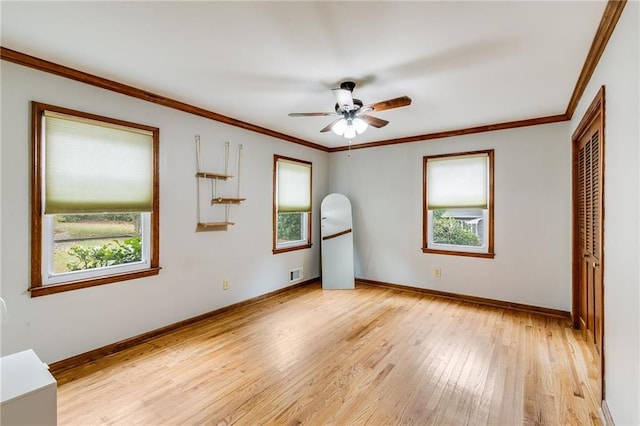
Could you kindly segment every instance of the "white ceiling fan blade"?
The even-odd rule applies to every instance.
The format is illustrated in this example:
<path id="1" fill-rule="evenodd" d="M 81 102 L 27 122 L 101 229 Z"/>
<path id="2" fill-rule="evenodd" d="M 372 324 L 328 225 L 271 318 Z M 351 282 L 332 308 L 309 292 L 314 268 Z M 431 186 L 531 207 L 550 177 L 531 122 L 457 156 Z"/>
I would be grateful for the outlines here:
<path id="1" fill-rule="evenodd" d="M 345 111 L 351 111 L 354 109 L 354 105 L 351 91 L 349 90 L 343 89 L 332 89 L 333 92 L 337 100 L 338 105 L 340 110 Z"/>

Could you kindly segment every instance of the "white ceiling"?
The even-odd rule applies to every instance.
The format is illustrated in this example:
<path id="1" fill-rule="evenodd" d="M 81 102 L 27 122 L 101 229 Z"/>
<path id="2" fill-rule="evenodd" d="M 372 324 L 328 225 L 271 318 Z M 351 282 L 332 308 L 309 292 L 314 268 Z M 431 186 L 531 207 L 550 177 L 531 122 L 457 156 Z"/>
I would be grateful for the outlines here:
<path id="1" fill-rule="evenodd" d="M 357 83 L 353 96 L 368 104 L 404 95 L 413 99 L 411 106 L 370 114 L 391 122 L 382 129 L 371 128 L 352 141 L 356 144 L 564 113 L 606 6 L 606 1 L 536 1 L 312 2 L 157 2 L 13 2 L 1 1 L 2 46 L 273 130 L 328 147 L 346 146 L 347 140 L 330 132 L 319 132 L 333 117 L 287 117 L 288 112 L 332 112 L 335 99 L 330 89 L 350 78 Z"/>

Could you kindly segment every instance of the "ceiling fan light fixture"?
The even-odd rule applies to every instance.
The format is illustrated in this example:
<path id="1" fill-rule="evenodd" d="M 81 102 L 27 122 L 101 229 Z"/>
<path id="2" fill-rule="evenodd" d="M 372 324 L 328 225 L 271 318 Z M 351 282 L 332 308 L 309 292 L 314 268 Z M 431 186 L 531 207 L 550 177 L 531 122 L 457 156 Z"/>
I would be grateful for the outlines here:
<path id="1" fill-rule="evenodd" d="M 343 135 L 345 138 L 350 139 L 354 138 L 356 135 L 356 130 L 354 126 L 352 125 L 348 125 Z"/>
<path id="2" fill-rule="evenodd" d="M 349 139 L 353 138 L 358 134 L 362 134 L 368 127 L 368 123 L 361 119 L 357 117 L 353 119 L 346 119 L 344 118 L 336 122 L 332 127 L 333 132 L 338 135 Z"/>
<path id="3" fill-rule="evenodd" d="M 362 134 L 368 127 L 368 123 L 360 118 L 355 118 L 353 121 L 353 127 L 354 127 L 357 134 Z"/>
<path id="4" fill-rule="evenodd" d="M 346 119 L 343 118 L 334 124 L 332 127 L 333 132 L 338 135 L 341 136 L 344 134 L 348 126 Z"/>

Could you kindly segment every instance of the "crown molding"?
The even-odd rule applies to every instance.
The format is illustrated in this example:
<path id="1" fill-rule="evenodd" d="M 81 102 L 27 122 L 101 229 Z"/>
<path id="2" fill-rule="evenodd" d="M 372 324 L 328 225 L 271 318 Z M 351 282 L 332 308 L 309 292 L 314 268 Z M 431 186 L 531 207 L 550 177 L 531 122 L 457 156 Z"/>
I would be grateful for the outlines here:
<path id="1" fill-rule="evenodd" d="M 215 112 L 107 79 L 38 58 L 0 46 L 0 59 L 123 94 L 240 128 L 326 152 L 337 152 L 349 150 L 369 148 L 451 137 L 500 130 L 566 121 L 571 119 L 576 108 L 616 26 L 627 0 L 608 0 L 602 18 L 570 99 L 565 113 L 561 114 L 471 127 L 366 143 L 335 147 L 331 148 L 219 114 Z"/>
<path id="2" fill-rule="evenodd" d="M 626 4 L 627 0 L 609 0 L 606 6 L 598 28 L 591 46 L 586 58 L 570 99 L 565 114 L 570 120 L 574 113 L 578 103 L 586 88 L 616 26 L 623 10 Z"/>
<path id="3" fill-rule="evenodd" d="M 560 122 L 569 120 L 564 113 L 563 114 L 527 119 L 465 128 L 438 132 L 381 141 L 358 144 L 354 144 L 350 146 L 344 146 L 332 148 L 328 152 L 336 152 L 348 150 L 370 148 L 398 144 L 402 144 L 421 141 L 451 137 L 507 129 Z"/>
<path id="4" fill-rule="evenodd" d="M 352 149 L 360 149 L 444 138 L 477 133 L 558 122 L 571 120 L 578 103 L 586 88 L 613 32 L 618 22 L 627 0 L 608 0 L 589 52 L 586 58 L 570 99 L 565 113 L 557 115 L 493 124 L 439 132 L 367 143 L 331 148 L 329 152 L 337 152 Z"/>
<path id="5" fill-rule="evenodd" d="M 265 128 L 192 105 L 111 80 L 48 61 L 0 46 L 0 58 L 3 60 L 91 85 L 160 105 L 199 116 L 229 125 L 276 138 L 293 143 L 328 152 L 330 148 L 301 139 Z"/>

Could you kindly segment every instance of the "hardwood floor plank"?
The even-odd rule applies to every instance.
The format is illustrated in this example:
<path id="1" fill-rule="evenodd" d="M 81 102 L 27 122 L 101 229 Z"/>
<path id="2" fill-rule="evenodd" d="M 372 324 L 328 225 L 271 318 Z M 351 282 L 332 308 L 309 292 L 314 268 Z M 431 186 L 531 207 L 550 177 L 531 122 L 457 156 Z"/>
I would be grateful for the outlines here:
<path id="1" fill-rule="evenodd" d="M 411 425 L 512 425 L 601 424 L 592 387 L 597 385 L 593 355 L 566 319 L 489 307 L 394 289 L 359 284 L 355 290 L 323 291 L 318 284 L 301 287 L 206 319 L 87 364 L 58 373 L 58 424 L 63 425 L 259 425 Z"/>

